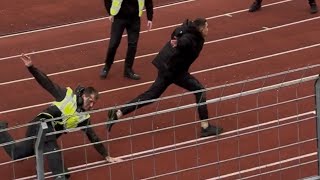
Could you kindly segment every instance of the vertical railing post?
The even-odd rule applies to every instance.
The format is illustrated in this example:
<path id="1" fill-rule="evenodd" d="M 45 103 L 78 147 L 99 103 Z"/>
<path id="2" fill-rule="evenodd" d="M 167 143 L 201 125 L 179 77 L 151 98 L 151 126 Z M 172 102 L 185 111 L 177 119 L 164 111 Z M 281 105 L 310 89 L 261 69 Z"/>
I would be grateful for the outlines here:
<path id="1" fill-rule="evenodd" d="M 46 133 L 48 129 L 47 123 L 45 122 L 41 122 L 37 136 L 36 142 L 35 145 L 36 163 L 37 173 L 37 179 L 40 180 L 44 180 L 44 169 L 43 152 L 43 147 L 46 136 Z"/>
<path id="2" fill-rule="evenodd" d="M 319 77 L 316 81 L 315 86 L 316 102 L 316 114 L 317 118 L 316 122 L 317 132 L 317 147 L 318 163 L 318 176 L 320 176 L 320 84 Z"/>

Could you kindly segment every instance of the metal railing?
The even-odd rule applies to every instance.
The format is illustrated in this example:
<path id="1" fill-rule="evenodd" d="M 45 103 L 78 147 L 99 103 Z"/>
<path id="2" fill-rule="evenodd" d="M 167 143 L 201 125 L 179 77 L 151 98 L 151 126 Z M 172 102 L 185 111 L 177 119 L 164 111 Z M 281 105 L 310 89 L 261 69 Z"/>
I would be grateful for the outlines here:
<path id="1" fill-rule="evenodd" d="M 216 104 L 216 116 L 209 118 L 210 122 L 215 122 L 227 117 L 238 117 L 243 114 L 253 112 L 257 113 L 257 118 L 258 124 L 246 127 L 239 128 L 239 120 L 237 120 L 237 128 L 233 131 L 227 131 L 219 137 L 211 137 L 199 139 L 193 139 L 189 141 L 178 143 L 174 141 L 175 143 L 169 146 L 156 148 L 136 153 L 132 152 L 126 155 L 120 156 L 126 160 L 120 163 L 131 162 L 135 160 L 148 157 L 152 157 L 163 153 L 174 152 L 187 148 L 196 148 L 211 143 L 217 143 L 232 138 L 237 138 L 248 135 L 248 133 L 258 133 L 258 137 L 261 132 L 275 128 L 281 128 L 290 124 L 297 124 L 306 121 L 311 121 L 317 118 L 319 120 L 318 115 L 320 95 L 319 83 L 316 81 L 315 90 L 316 93 L 302 96 L 297 95 L 298 87 L 310 86 L 309 84 L 305 85 L 306 83 L 314 81 L 318 79 L 318 75 L 313 73 L 309 74 L 312 70 L 319 69 L 320 65 L 306 67 L 246 80 L 233 83 L 229 83 L 219 86 L 207 88 L 206 91 L 220 90 L 221 96 L 217 98 L 207 100 L 206 104 Z M 259 156 L 259 154 L 281 149 L 290 146 L 294 146 L 318 140 L 317 136 L 313 138 L 299 141 L 299 142 L 266 150 L 260 150 L 257 152 L 245 155 L 241 155 L 227 159 L 222 159 L 217 162 L 213 162 L 206 164 L 197 164 L 197 166 L 162 174 L 155 175 L 145 179 L 150 179 L 175 174 L 181 172 L 194 170 L 217 165 L 221 163 L 229 162 L 235 160 L 239 160 L 251 156 Z M 42 179 L 52 177 L 52 174 L 43 172 L 43 155 L 58 152 L 56 151 L 43 153 L 42 147 L 46 136 L 66 132 L 68 131 L 59 131 L 52 133 L 45 134 L 46 127 L 46 123 L 58 119 L 54 118 L 41 123 L 41 129 L 36 137 L 25 138 L 29 140 L 35 138 L 37 139 L 36 147 L 37 171 L 37 179 Z M 293 116 L 285 118 L 280 118 L 278 107 L 301 102 L 306 100 L 311 101 L 316 97 L 317 107 L 316 105 L 317 116 L 314 116 L 314 111 L 304 112 L 299 112 L 298 106 Z M 200 104 L 190 104 L 180 105 L 180 101 L 177 107 L 126 118 L 118 120 L 118 123 L 146 118 L 152 118 L 157 115 L 169 113 L 174 113 L 196 107 Z M 115 141 L 123 139 L 128 139 L 139 136 L 154 134 L 162 131 L 173 130 L 180 127 L 193 125 L 200 122 L 190 119 L 189 123 L 178 124 L 174 123 L 174 126 L 143 132 L 101 141 L 102 143 Z M 257 175 L 262 174 L 261 170 L 265 165 L 259 160 L 260 166 L 252 169 L 242 170 L 239 162 L 239 167 L 238 171 L 228 174 L 222 174 L 218 173 L 220 178 L 236 176 L 242 179 L 250 177 L 240 175 L 250 171 L 259 171 Z M 112 166 L 112 164 L 107 164 L 103 161 L 100 161 L 75 167 L 71 167 L 69 173 L 73 173 L 108 166 Z M 229 100 L 236 100 L 236 112 L 226 114 L 218 115 L 219 104 Z M 269 119 L 266 123 L 259 122 L 258 114 L 269 108 L 277 108 L 277 119 L 273 120 Z M 263 93 L 272 91 L 276 89 L 277 102 L 275 103 L 262 106 L 258 103 Z M 257 107 L 239 111 L 239 99 L 254 96 L 257 102 Z M 278 92 L 287 87 L 291 87 L 296 85 L 294 93 L 296 94 L 295 98 L 289 100 L 283 101 L 278 100 L 280 96 Z M 312 152 L 306 155 L 299 153 L 301 156 L 281 162 L 279 171 L 290 167 L 281 167 L 284 162 L 319 155 L 319 142 L 318 145 L 318 152 Z M 152 100 L 157 103 L 174 98 L 180 98 L 185 97 L 196 92 L 188 92 L 180 94 Z M 230 94 L 224 94 L 226 89 L 242 85 L 241 92 Z M 261 80 L 262 84 L 259 88 L 244 90 L 247 85 Z M 72 147 L 59 150 L 60 151 L 65 151 L 89 146 L 95 143 L 90 143 Z M 266 81 L 281 77 L 281 81 L 277 83 L 273 83 L 267 85 Z M 113 108 L 113 107 L 87 112 L 92 113 L 103 112 Z M 89 127 L 94 127 L 107 125 L 108 121 L 91 125 Z M 288 78 L 288 74 L 293 74 L 295 73 L 300 74 L 298 78 Z M 305 163 L 310 163 L 319 162 L 319 159 L 313 159 Z M 14 142 L 11 142 L 0 145 L 3 146 L 13 144 Z M 21 179 L 31 179 L 36 176 L 20 178 Z M 4 165 L 15 161 L 1 163 L 0 166 Z M 17 129 L 24 126 L 9 128 L 10 129 Z M 290 168 L 296 168 L 300 165 L 295 165 Z M 82 127 L 75 130 L 80 130 L 87 127 Z M 279 145 L 282 138 L 279 138 Z M 319 137 L 319 129 L 317 132 Z"/>

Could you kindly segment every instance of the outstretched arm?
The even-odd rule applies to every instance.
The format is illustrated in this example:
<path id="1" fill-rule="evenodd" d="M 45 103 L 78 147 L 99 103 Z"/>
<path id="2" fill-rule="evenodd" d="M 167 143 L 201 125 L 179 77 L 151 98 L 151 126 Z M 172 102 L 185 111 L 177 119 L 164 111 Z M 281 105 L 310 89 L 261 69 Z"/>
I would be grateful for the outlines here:
<path id="1" fill-rule="evenodd" d="M 97 151 L 100 154 L 105 158 L 107 162 L 120 162 L 121 160 L 122 159 L 116 158 L 112 158 L 114 157 L 109 156 L 108 151 L 107 151 L 102 143 L 96 143 L 98 144 L 94 144 L 94 147 Z M 91 127 L 88 127 L 84 129 L 83 130 L 86 134 L 91 143 L 101 142 L 99 138 Z M 78 125 L 81 126 L 86 126 L 90 125 L 90 121 L 88 120 Z"/>
<path id="2" fill-rule="evenodd" d="M 21 59 L 24 63 L 28 69 L 31 74 L 33 75 L 37 82 L 53 96 L 56 100 L 57 101 L 62 101 L 65 96 L 66 92 L 66 88 L 62 88 L 56 84 L 51 81 L 47 76 L 47 75 L 40 71 L 40 70 L 33 66 L 31 58 L 29 56 L 22 54 L 21 57 Z"/>

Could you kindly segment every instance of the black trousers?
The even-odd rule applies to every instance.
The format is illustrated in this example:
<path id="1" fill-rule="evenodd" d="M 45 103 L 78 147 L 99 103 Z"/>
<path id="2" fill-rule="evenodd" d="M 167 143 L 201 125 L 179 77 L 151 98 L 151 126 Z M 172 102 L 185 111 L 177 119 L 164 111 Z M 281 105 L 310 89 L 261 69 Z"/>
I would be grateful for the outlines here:
<path id="1" fill-rule="evenodd" d="M 166 90 L 169 85 L 174 84 L 175 84 L 189 91 L 194 91 L 204 89 L 204 88 L 200 82 L 194 77 L 188 73 L 187 73 L 177 76 L 168 77 L 164 76 L 164 73 L 158 72 L 158 75 L 155 81 L 149 89 L 140 95 L 129 102 L 128 104 L 143 101 L 154 99 L 160 97 L 162 93 Z M 207 119 L 208 118 L 208 114 L 207 105 L 205 104 L 197 106 L 198 113 L 201 120 L 203 119 Z M 151 104 L 149 103 L 142 103 L 144 104 L 134 105 L 130 106 L 121 108 L 121 112 L 125 115 L 133 111 L 146 105 Z M 201 103 L 206 102 L 206 94 L 204 90 L 203 92 L 199 92 L 195 93 L 196 102 Z"/>
<path id="2" fill-rule="evenodd" d="M 106 68 L 110 68 L 114 61 L 115 55 L 118 47 L 119 47 L 122 37 L 124 31 L 126 28 L 127 33 L 128 43 L 127 52 L 125 60 L 125 67 L 131 69 L 133 65 L 136 53 L 140 30 L 140 18 L 138 17 L 123 19 L 115 17 L 111 28 L 111 35 L 109 43 L 108 51 L 106 56 L 105 65 Z"/>
<path id="3" fill-rule="evenodd" d="M 35 155 L 35 150 L 34 148 L 36 140 L 32 139 L 33 140 L 29 140 L 16 143 L 5 146 L 4 147 L 5 150 L 8 155 L 14 160 Z M 54 175 L 62 173 L 67 172 L 67 169 L 62 167 L 64 167 L 62 159 L 61 152 L 54 152 L 56 153 L 51 153 L 47 155 L 46 156 L 48 160 L 48 164 L 50 169 Z M 49 136 L 45 142 L 44 145 L 44 153 L 59 150 L 59 147 L 57 143 L 56 138 L 55 136 Z M 36 124 L 34 125 L 28 126 L 28 128 L 26 132 L 26 137 L 37 136 L 40 124 Z M 0 133 L 0 143 L 4 143 L 14 141 L 14 140 L 10 135 L 8 132 L 4 131 Z M 40 115 L 30 122 L 35 122 L 39 121 L 44 118 L 44 119 L 48 117 L 46 117 L 42 115 Z M 47 132 L 52 132 L 54 131 L 52 126 L 51 123 L 48 123 L 48 127 L 49 131 Z M 66 175 L 67 179 L 70 175 Z"/>
<path id="4" fill-rule="evenodd" d="M 308 0 L 309 4 L 314 4 L 315 2 L 315 0 Z M 262 0 L 256 0 L 256 2 L 262 3 Z"/>

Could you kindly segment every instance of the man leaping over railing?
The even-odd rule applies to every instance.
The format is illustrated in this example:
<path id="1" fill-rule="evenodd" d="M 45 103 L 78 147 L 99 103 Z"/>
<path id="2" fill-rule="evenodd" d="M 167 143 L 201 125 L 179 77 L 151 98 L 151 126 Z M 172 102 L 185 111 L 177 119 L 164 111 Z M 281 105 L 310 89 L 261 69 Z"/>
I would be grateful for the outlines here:
<path id="1" fill-rule="evenodd" d="M 194 77 L 188 72 L 190 67 L 198 57 L 203 47 L 208 31 L 208 23 L 206 19 L 202 18 L 198 18 L 193 21 L 186 20 L 182 25 L 175 29 L 171 35 L 171 38 L 160 51 L 152 62 L 158 70 L 158 75 L 155 81 L 149 89 L 126 104 L 127 106 L 117 109 L 113 109 L 108 112 L 108 122 L 109 120 L 108 126 L 109 132 L 117 119 L 121 118 L 122 116 L 130 113 L 137 109 L 150 104 L 150 102 L 143 102 L 158 98 L 172 83 L 190 91 L 203 91 L 201 92 L 196 92 L 195 95 L 199 117 L 201 121 L 201 137 L 211 136 L 220 134 L 223 132 L 223 128 L 211 125 L 206 119 L 208 119 L 208 111 L 206 103 L 206 94 L 203 85 Z M 134 103 L 137 103 L 141 101 L 141 103 L 135 105 Z M 129 106 L 128 104 L 134 104 Z"/>

